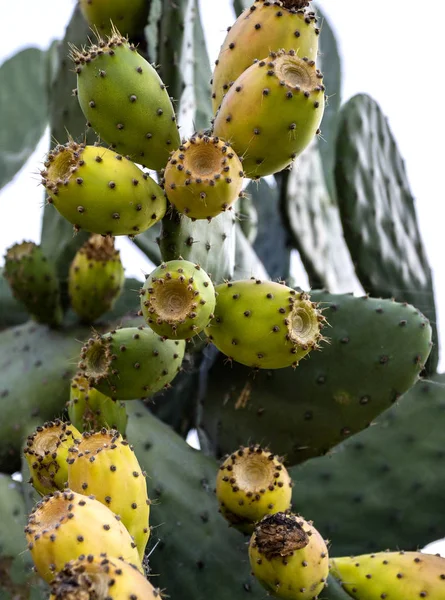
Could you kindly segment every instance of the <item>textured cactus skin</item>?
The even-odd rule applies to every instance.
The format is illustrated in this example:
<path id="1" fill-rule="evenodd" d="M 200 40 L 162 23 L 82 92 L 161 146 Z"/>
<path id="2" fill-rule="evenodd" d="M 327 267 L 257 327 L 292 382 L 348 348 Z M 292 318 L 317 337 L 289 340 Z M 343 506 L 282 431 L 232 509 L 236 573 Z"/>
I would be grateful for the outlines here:
<path id="1" fill-rule="evenodd" d="M 324 88 L 321 73 L 317 70 L 314 61 L 305 61 L 292 53 L 285 53 L 281 51 L 252 65 L 242 73 L 225 96 L 214 121 L 213 134 L 229 142 L 243 161 L 243 168 L 247 177 L 256 178 L 278 172 L 289 166 L 292 162 L 310 143 L 318 131 L 324 113 Z"/>
<path id="2" fill-rule="evenodd" d="M 15 298 L 25 305 L 29 313 L 36 321 L 54 326 L 60 325 L 63 315 L 60 300 L 59 284 L 54 266 L 43 253 L 40 247 L 34 243 L 26 241 L 11 247 L 7 250 L 5 258 L 4 275 L 8 282 Z"/>
<path id="3" fill-rule="evenodd" d="M 72 307 L 83 323 L 91 323 L 113 307 L 124 286 L 125 279 L 123 266 L 118 251 L 115 250 L 113 238 L 93 235 L 77 253 L 71 265 L 69 273 L 68 288 Z"/>
<path id="4" fill-rule="evenodd" d="M 325 586 L 329 571 L 329 562 L 327 546 L 321 535 L 313 525 L 297 515 L 278 513 L 264 518 L 256 527 L 249 544 L 249 557 L 252 571 L 269 593 L 277 597 L 292 600 L 314 600 Z"/>
<path id="5" fill-rule="evenodd" d="M 97 336 L 89 340 L 82 349 L 79 370 L 82 375 L 88 379 L 90 385 L 114 399 L 125 400 L 148 397 L 169 384 L 179 371 L 185 351 L 185 342 L 181 340 L 171 340 L 163 339 L 147 327 L 131 327 L 113 331 L 101 336 Z"/>
<path id="6" fill-rule="evenodd" d="M 36 570 L 45 581 L 50 582 L 56 573 L 62 569 L 66 563 L 86 554 L 99 554 L 105 551 L 134 565 L 143 572 L 138 553 L 130 534 L 112 511 L 95 499 L 79 494 L 68 489 L 63 492 L 56 492 L 50 496 L 45 496 L 30 515 L 25 530 L 27 542 Z"/>
<path id="7" fill-rule="evenodd" d="M 441 557 L 417 552 L 380 552 L 375 554 L 352 557 L 343 557 L 332 559 L 331 564 L 331 574 L 341 581 L 344 590 L 353 598 L 359 600 L 380 600 L 384 598 L 403 598 L 407 600 L 414 600 L 420 598 L 427 598 L 431 600 L 440 600 L 445 597 L 445 559 Z"/>
<path id="8" fill-rule="evenodd" d="M 42 180 L 52 203 L 62 216 L 74 225 L 75 229 L 84 229 L 93 233 L 105 235 L 136 235 L 152 226 L 164 216 L 166 209 L 166 200 L 163 192 L 156 182 L 138 168 L 134 163 L 111 150 L 71 142 L 64 146 L 57 146 L 45 163 L 46 170 L 42 172 Z"/>
<path id="9" fill-rule="evenodd" d="M 74 491 L 83 494 L 93 494 L 97 500 L 106 506 L 114 513 L 119 516 L 136 544 L 142 561 L 145 548 L 150 535 L 149 525 L 150 503 L 147 493 L 147 488 L 144 475 L 132 448 L 117 431 L 104 429 L 98 432 L 90 433 L 84 433 L 80 440 L 71 449 L 68 460 L 68 487 Z"/>
<path id="10" fill-rule="evenodd" d="M 140 292 L 141 296 L 141 309 L 145 320 L 151 329 L 159 335 L 171 339 L 189 339 L 202 331 L 213 317 L 216 302 L 214 286 L 209 276 L 200 266 L 184 260 L 177 260 L 161 264 L 149 276 Z"/>
<path id="11" fill-rule="evenodd" d="M 147 2 L 143 0 L 111 0 L 79 0 L 79 4 L 83 15 L 90 26 L 97 28 L 101 35 L 111 35 L 113 26 L 117 27 L 122 34 L 132 36 L 140 32 L 147 17 Z"/>
<path id="12" fill-rule="evenodd" d="M 273 282 L 250 279 L 226 283 L 216 286 L 217 299 L 214 318 L 205 330 L 206 334 L 215 346 L 230 358 L 247 366 L 263 369 L 274 369 L 297 365 L 300 360 L 316 347 L 321 338 L 320 329 L 323 318 L 307 295 L 298 293 L 285 285 Z"/>
<path id="13" fill-rule="evenodd" d="M 172 104 L 165 86 L 155 70 L 136 50 L 128 41 L 116 34 L 106 42 L 99 41 L 99 46 L 92 46 L 87 50 L 88 58 L 81 52 L 74 52 L 73 56 L 78 76 L 78 99 L 83 112 L 88 121 L 94 129 L 112 148 L 151 169 L 160 170 L 165 166 L 170 153 L 180 146 L 180 138 Z"/>
<path id="14" fill-rule="evenodd" d="M 257 0 L 242 13 L 228 32 L 220 51 L 213 74 L 212 91 L 213 110 L 216 112 L 229 88 L 245 70 L 249 68 L 255 59 L 261 60 L 268 56 L 271 51 L 277 51 L 281 49 L 288 51 L 293 50 L 301 57 L 307 57 L 312 60 L 317 59 L 319 29 L 317 28 L 314 14 L 309 11 L 290 10 L 284 7 L 281 2 L 271 2 L 263 0 Z"/>

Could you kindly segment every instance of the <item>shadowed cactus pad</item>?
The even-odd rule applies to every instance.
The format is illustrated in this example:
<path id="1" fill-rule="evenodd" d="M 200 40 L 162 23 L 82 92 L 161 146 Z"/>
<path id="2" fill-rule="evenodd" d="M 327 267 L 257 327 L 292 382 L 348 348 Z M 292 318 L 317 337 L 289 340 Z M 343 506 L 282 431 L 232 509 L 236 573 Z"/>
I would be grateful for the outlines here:
<path id="1" fill-rule="evenodd" d="M 51 202 L 62 216 L 72 223 L 76 230 L 81 229 L 103 235 L 136 235 L 152 226 L 164 216 L 166 209 L 166 200 L 163 192 L 153 179 L 143 172 L 131 161 L 108 149 L 94 146 L 86 146 L 72 141 L 64 146 L 57 146 L 48 156 L 42 176 L 42 180 Z"/>
<path id="2" fill-rule="evenodd" d="M 79 0 L 79 4 L 83 15 L 90 26 L 96 28 L 103 35 L 108 35 L 112 33 L 113 25 L 117 27 L 122 34 L 131 36 L 141 31 L 146 22 L 147 4 L 145 0 Z"/>

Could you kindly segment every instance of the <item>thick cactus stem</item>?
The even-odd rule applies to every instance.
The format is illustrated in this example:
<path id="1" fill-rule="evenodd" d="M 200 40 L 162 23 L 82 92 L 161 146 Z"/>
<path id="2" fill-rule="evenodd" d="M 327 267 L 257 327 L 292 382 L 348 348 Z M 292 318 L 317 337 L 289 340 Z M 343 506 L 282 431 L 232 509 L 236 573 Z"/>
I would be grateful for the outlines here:
<path id="1" fill-rule="evenodd" d="M 259 446 L 251 446 L 247 448 L 242 447 L 228 457 L 222 464 L 218 472 L 216 483 L 216 492 L 222 515 L 236 528 L 245 533 L 252 533 L 257 522 L 267 515 L 288 510 L 291 504 L 292 492 L 292 483 L 289 475 L 280 458 Z"/>
<path id="2" fill-rule="evenodd" d="M 147 4 L 146 0 L 79 0 L 79 4 L 83 15 L 90 26 L 97 29 L 103 36 L 112 34 L 113 24 L 125 35 L 132 37 L 142 31 L 147 19 Z"/>

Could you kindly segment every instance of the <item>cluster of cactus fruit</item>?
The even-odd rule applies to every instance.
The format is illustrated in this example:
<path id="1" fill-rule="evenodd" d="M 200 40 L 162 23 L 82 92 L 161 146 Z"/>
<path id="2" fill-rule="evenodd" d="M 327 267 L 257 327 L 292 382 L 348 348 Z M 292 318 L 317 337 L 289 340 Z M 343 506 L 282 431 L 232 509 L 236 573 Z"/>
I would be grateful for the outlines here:
<path id="1" fill-rule="evenodd" d="M 381 468 L 368 473 L 374 503 L 383 505 L 391 492 L 400 503 L 398 519 L 422 523 L 404 552 L 383 552 L 383 546 L 370 547 L 337 517 L 350 498 L 339 490 L 333 503 L 325 490 L 333 473 L 354 479 L 355 455 L 378 437 L 423 390 L 421 378 L 428 375 L 437 414 L 428 406 L 402 429 L 402 439 L 412 439 L 420 421 L 431 431 L 445 408 L 444 385 L 437 373 L 435 318 L 431 275 L 418 232 L 413 204 L 393 140 L 376 104 L 360 96 L 339 113 L 334 101 L 328 106 L 319 60 L 336 96 L 336 39 L 308 0 L 234 0 L 239 16 L 225 37 L 209 88 L 201 80 L 207 72 L 202 27 L 196 0 L 80 0 L 68 28 L 51 89 L 65 110 L 54 110 L 52 129 L 70 137 L 50 150 L 40 175 L 47 197 L 41 245 L 26 241 L 8 248 L 2 275 L 11 288 L 0 287 L 0 374 L 0 468 L 9 475 L 0 475 L 0 597 L 15 600 L 140 600 L 163 597 L 223 600 L 266 593 L 289 600 L 443 599 L 445 595 L 445 558 L 414 552 L 433 533 L 445 533 L 444 517 L 435 514 L 436 528 L 418 518 L 415 485 L 409 495 L 396 485 L 375 492 Z M 407 207 L 386 217 L 402 222 L 390 242 L 403 258 L 396 266 L 378 244 L 377 210 L 363 223 L 361 204 L 392 206 L 391 198 L 364 199 L 354 188 L 357 170 L 363 178 L 381 168 L 388 148 L 395 168 L 394 194 L 404 198 Z M 143 284 L 126 278 L 114 237 L 127 235 L 155 264 Z M 337 293 L 345 282 L 335 269 L 345 249 L 340 220 L 359 280 L 374 298 L 319 291 L 316 284 L 331 282 Z M 172 93 L 195 86 L 197 130 L 182 139 Z M 313 290 L 306 291 L 289 281 L 290 238 L 295 239 Z M 178 57 L 192 46 L 197 67 L 187 83 Z M 368 254 L 356 243 L 358 226 L 365 228 L 362 238 L 374 242 L 371 274 Z M 382 507 L 380 517 L 394 551 L 401 546 Z M 184 440 L 191 428 L 197 428 L 202 450 L 192 450 Z M 68 48 L 78 82 L 73 97 L 68 82 Z M 326 123 L 330 156 L 318 146 L 318 135 Z M 378 136 L 364 137 L 366 118 L 381 127 Z M 367 510 L 362 497 L 368 490 L 354 489 L 356 512 Z M 272 187 L 259 179 L 273 174 L 281 197 L 280 208 Z M 22 483 L 9 477 L 22 464 Z M 346 546 L 360 556 L 351 558 L 337 549 Z M 20 307 L 24 306 L 33 321 L 24 324 Z M 89 26 L 96 33 L 97 43 L 88 42 Z M 435 477 L 438 497 L 445 479 Z M 344 158 L 345 137 L 353 150 Z M 311 165 L 305 182 L 304 159 Z M 323 456 L 340 444 L 340 453 Z M 433 456 L 429 446 L 418 454 Z M 41 581 L 34 579 L 29 558 Z M 331 194 L 330 208 L 322 203 Z"/>

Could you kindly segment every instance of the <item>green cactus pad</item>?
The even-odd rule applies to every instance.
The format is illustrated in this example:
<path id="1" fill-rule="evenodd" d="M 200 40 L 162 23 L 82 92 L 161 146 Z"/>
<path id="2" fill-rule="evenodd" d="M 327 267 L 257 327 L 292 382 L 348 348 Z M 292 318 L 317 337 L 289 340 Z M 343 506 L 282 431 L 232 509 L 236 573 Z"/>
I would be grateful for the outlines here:
<path id="1" fill-rule="evenodd" d="M 306 57 L 312 60 L 317 59 L 319 29 L 316 25 L 317 21 L 313 12 L 304 10 L 305 2 L 301 9 L 296 2 L 288 1 L 272 2 L 264 0 L 255 0 L 252 6 L 246 8 L 229 30 L 220 51 L 213 74 L 212 89 L 213 109 L 215 113 L 220 105 L 224 96 L 235 81 L 243 72 L 251 66 L 255 59 L 261 60 L 268 56 L 270 52 L 282 49 L 289 51 L 293 50 L 301 57 Z"/>
<path id="2" fill-rule="evenodd" d="M 286 464 L 295 464 L 325 453 L 348 437 L 367 427 L 382 412 L 389 408 L 403 394 L 415 384 L 429 354 L 431 343 L 431 329 L 425 317 L 412 307 L 389 301 L 312 291 L 311 299 L 318 303 L 329 324 L 324 330 L 329 342 L 301 362 L 296 370 L 289 368 L 275 372 L 266 370 L 254 373 L 249 369 L 236 364 L 228 366 L 222 354 L 207 375 L 208 387 L 202 400 L 200 426 L 218 456 L 230 452 L 239 445 L 249 442 L 267 444 L 275 452 L 286 457 Z"/>
<path id="3" fill-rule="evenodd" d="M 112 34 L 113 25 L 116 26 L 123 35 L 133 36 L 141 32 L 146 22 L 148 7 L 148 3 L 144 0 L 79 0 L 80 9 L 90 27 L 97 29 L 101 35 L 108 35 Z"/>
<path id="4" fill-rule="evenodd" d="M 116 32 L 106 41 L 100 40 L 85 51 L 72 50 L 72 57 L 76 67 L 78 86 L 77 90 L 79 102 L 84 114 L 93 128 L 112 148 L 151 169 L 160 170 L 165 166 L 170 153 L 180 146 L 180 137 L 172 104 L 165 86 L 154 68 L 137 52 L 135 47 Z"/>
<path id="5" fill-rule="evenodd" d="M 25 305 L 32 318 L 39 322 L 54 326 L 60 325 L 63 315 L 60 300 L 59 282 L 56 275 L 55 267 L 42 252 L 41 248 L 34 243 L 25 241 L 9 248 L 6 253 L 3 275 L 7 280 L 15 298 Z"/>
<path id="6" fill-rule="evenodd" d="M 152 226 L 162 218 L 166 211 L 166 200 L 163 192 L 153 179 L 143 172 L 131 161 L 108 149 L 84 145 L 71 141 L 64 146 L 57 146 L 48 156 L 42 176 L 42 180 L 52 203 L 62 216 L 74 225 L 75 230 L 83 229 L 97 234 L 108 235 L 136 235 Z"/>
<path id="7" fill-rule="evenodd" d="M 304 60 L 296 55 L 294 51 L 287 53 L 279 51 L 250 66 L 236 81 L 225 96 L 214 122 L 213 135 L 220 137 L 230 143 L 243 162 L 243 168 L 247 177 L 256 178 L 278 172 L 289 166 L 298 155 L 307 147 L 318 131 L 323 116 L 325 101 L 323 77 L 313 60 Z"/>
<path id="8" fill-rule="evenodd" d="M 253 279 L 223 283 L 216 287 L 217 299 L 214 318 L 206 329 L 206 334 L 215 346 L 229 358 L 248 366 L 261 369 L 278 369 L 289 366 L 296 366 L 301 359 L 318 346 L 321 339 L 320 327 L 324 319 L 306 293 L 299 293 L 283 284 Z"/>
<path id="9" fill-rule="evenodd" d="M 179 372 L 185 351 L 185 342 L 181 340 L 172 340 L 164 339 L 147 327 L 130 327 L 111 331 L 104 335 L 96 335 L 88 340 L 81 350 L 81 359 L 79 363 L 80 374 L 88 380 L 89 385 L 114 399 L 123 400 L 131 400 L 137 398 L 149 397 L 170 383 Z"/>
<path id="10" fill-rule="evenodd" d="M 177 151 L 172 154 L 165 169 L 163 182 L 165 191 L 170 202 L 178 211 L 192 219 L 210 219 L 229 209 L 238 197 L 241 192 L 244 174 L 241 162 L 235 152 L 222 140 L 199 134 L 181 145 Z"/>
<path id="11" fill-rule="evenodd" d="M 151 329 L 159 335 L 171 339 L 189 339 L 201 332 L 213 317 L 216 301 L 213 283 L 207 274 L 200 266 L 184 260 L 177 260 L 162 264 L 149 275 L 141 291 L 141 307 L 144 318 Z"/>

